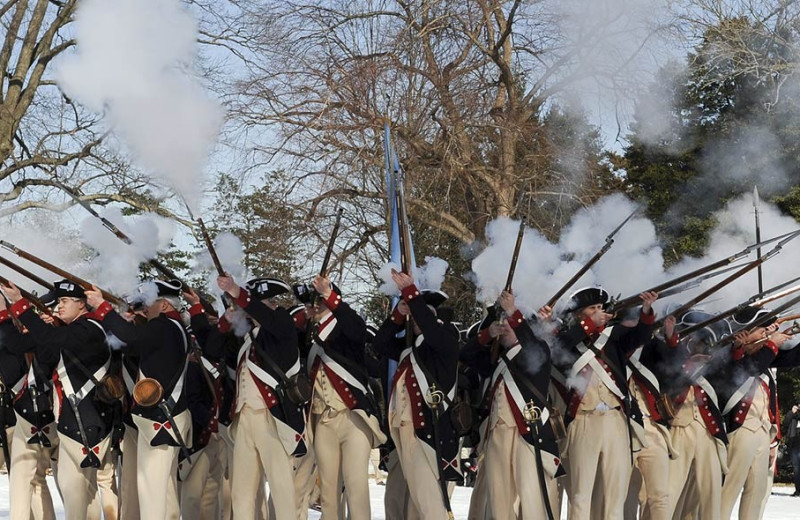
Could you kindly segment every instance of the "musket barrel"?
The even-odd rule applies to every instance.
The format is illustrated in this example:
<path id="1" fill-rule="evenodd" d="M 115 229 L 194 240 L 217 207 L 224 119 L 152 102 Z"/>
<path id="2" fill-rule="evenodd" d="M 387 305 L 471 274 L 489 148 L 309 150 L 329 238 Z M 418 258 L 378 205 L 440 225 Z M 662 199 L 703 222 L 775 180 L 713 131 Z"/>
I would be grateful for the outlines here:
<path id="1" fill-rule="evenodd" d="M 560 288 L 555 295 L 549 299 L 545 305 L 552 308 L 558 300 L 596 263 L 605 255 L 614 243 L 614 237 L 625 225 L 632 217 L 638 213 L 638 209 L 635 210 L 619 225 L 605 238 L 604 246 L 585 264 L 579 270 L 569 281 Z"/>
<path id="2" fill-rule="evenodd" d="M 212 260 L 219 275 L 220 276 L 225 276 L 225 271 L 220 261 L 212 241 L 208 232 L 203 222 L 202 218 L 199 218 L 196 220 L 200 228 L 201 232 Z"/>
<path id="3" fill-rule="evenodd" d="M 343 210 L 342 208 L 338 208 L 334 225 L 331 236 L 327 245 L 326 252 L 320 272 L 320 276 L 327 276 L 329 264 L 332 254 L 334 245 L 339 231 Z"/>
<path id="4" fill-rule="evenodd" d="M 749 300 L 716 315 L 700 323 L 691 326 L 681 331 L 682 334 L 689 334 L 714 323 L 720 320 L 731 316 L 749 307 L 760 307 L 769 302 L 782 298 L 800 290 L 800 284 L 791 288 L 766 298 L 757 299 L 760 295 L 768 293 L 775 290 L 774 288 L 763 291 Z M 778 288 L 782 287 L 785 284 L 780 284 Z"/>
<path id="5" fill-rule="evenodd" d="M 42 278 L 25 269 L 18 265 L 3 257 L 0 257 L 0 263 L 8 267 L 38 284 L 44 287 L 48 290 L 53 290 L 54 288 L 53 284 L 48 282 Z"/>
<path id="6" fill-rule="evenodd" d="M 18 286 L 17 287 L 21 295 L 43 313 L 52 316 L 52 311 L 48 307 L 44 305 L 40 299 L 28 291 Z M 0 282 L 9 287 L 11 283 L 7 278 L 0 276 Z"/>
<path id="7" fill-rule="evenodd" d="M 800 300 L 800 296 L 796 296 L 783 304 L 769 313 L 761 317 L 746 328 L 751 330 L 761 326 L 773 318 L 797 304 Z M 722 347 L 735 340 L 734 335 L 729 335 L 719 341 L 712 346 L 712 348 Z"/>
<path id="8" fill-rule="evenodd" d="M 66 279 L 76 284 L 81 286 L 85 289 L 91 289 L 93 284 L 48 262 L 5 241 L 0 240 L 0 245 L 13 252 L 18 256 L 25 259 Z M 127 305 L 122 299 L 102 289 L 99 290 L 105 300 L 118 305 Z"/>
<path id="9" fill-rule="evenodd" d="M 524 235 L 525 223 L 525 218 L 521 219 L 518 233 L 507 278 L 505 288 L 506 291 L 511 291 L 513 279 L 514 277 Z"/>

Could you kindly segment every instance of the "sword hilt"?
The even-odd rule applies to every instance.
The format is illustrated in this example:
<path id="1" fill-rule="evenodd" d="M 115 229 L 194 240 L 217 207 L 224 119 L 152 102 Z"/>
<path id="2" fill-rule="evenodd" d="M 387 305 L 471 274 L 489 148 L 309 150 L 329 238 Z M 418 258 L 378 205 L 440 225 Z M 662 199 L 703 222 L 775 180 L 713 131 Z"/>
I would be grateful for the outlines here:
<path id="1" fill-rule="evenodd" d="M 524 419 L 527 424 L 532 424 L 540 421 L 542 412 L 541 408 L 536 405 L 532 399 L 526 403 L 522 413 Z"/>

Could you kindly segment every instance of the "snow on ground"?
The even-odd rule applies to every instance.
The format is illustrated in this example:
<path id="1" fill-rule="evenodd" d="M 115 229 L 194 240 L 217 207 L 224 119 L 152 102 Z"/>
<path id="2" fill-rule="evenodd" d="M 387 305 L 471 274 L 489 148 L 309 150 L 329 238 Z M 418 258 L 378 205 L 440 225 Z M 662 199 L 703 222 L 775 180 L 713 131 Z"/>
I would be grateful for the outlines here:
<path id="1" fill-rule="evenodd" d="M 791 497 L 792 487 L 775 486 L 772 491 L 772 495 L 768 503 L 764 517 L 765 520 L 796 520 L 800 515 L 800 497 Z M 466 519 L 468 510 L 472 488 L 456 487 L 452 499 L 452 505 L 456 519 Z M 370 485 L 370 492 L 372 508 L 372 519 L 381 520 L 385 519 L 383 508 L 383 498 L 385 487 L 376 485 L 371 480 Z M 9 496 L 8 479 L 6 475 L 0 475 L 0 520 L 9 519 Z M 57 518 L 64 519 L 63 507 L 52 478 L 48 476 L 48 483 L 56 503 Z M 321 514 L 312 510 L 309 515 L 309 519 L 318 520 Z M 561 517 L 566 519 L 566 513 Z"/>

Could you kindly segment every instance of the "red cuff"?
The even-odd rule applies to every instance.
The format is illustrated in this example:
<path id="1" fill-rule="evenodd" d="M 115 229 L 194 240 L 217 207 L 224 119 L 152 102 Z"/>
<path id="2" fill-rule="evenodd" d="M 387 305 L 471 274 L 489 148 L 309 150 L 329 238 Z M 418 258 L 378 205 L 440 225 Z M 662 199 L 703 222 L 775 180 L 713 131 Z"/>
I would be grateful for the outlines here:
<path id="1" fill-rule="evenodd" d="M 230 323 L 226 318 L 225 316 L 222 316 L 218 321 L 217 325 L 218 329 L 221 333 L 225 333 L 229 332 L 231 328 L 231 324 Z"/>
<path id="2" fill-rule="evenodd" d="M 28 310 L 32 308 L 30 303 L 27 299 L 23 298 L 13 304 L 10 310 L 11 314 L 16 318 L 19 318 L 19 316 Z"/>
<path id="3" fill-rule="evenodd" d="M 768 348 L 772 351 L 775 356 L 777 356 L 779 350 L 776 344 L 770 340 L 768 340 L 763 347 Z"/>
<path id="4" fill-rule="evenodd" d="M 412 284 L 401 291 L 402 297 L 406 302 L 409 302 L 415 298 L 419 297 L 421 294 L 415 284 Z"/>
<path id="5" fill-rule="evenodd" d="M 492 336 L 491 338 L 489 331 L 488 327 L 479 332 L 477 338 L 480 345 L 485 346 L 489 345 L 492 341 Z"/>
<path id="6" fill-rule="evenodd" d="M 10 319 L 11 319 L 11 315 L 8 309 L 4 309 L 6 310 L 0 310 L 0 323 L 4 322 Z"/>
<path id="7" fill-rule="evenodd" d="M 240 292 L 238 297 L 232 300 L 240 307 L 244 308 L 248 306 L 251 300 L 251 297 L 249 293 L 246 289 L 240 287 Z"/>
<path id="8" fill-rule="evenodd" d="M 521 325 L 525 320 L 523 314 L 517 309 L 507 320 L 512 329 L 514 329 Z"/>
<path id="9" fill-rule="evenodd" d="M 677 346 L 679 341 L 679 336 L 677 332 L 673 332 L 672 336 L 668 337 L 666 341 L 667 345 L 673 348 Z"/>
<path id="10" fill-rule="evenodd" d="M 332 290 L 328 298 L 324 301 L 326 306 L 332 311 L 335 311 L 341 303 L 341 296 L 337 292 Z"/>
<path id="11" fill-rule="evenodd" d="M 396 306 L 392 312 L 391 317 L 392 322 L 396 324 L 396 325 L 400 325 L 404 323 L 405 321 L 405 316 L 401 313 L 399 311 L 398 307 Z"/>
<path id="12" fill-rule="evenodd" d="M 591 336 L 600 332 L 602 329 L 596 325 L 594 323 L 590 318 L 585 318 L 581 320 L 580 325 L 584 331 L 587 336 Z"/>
<path id="13" fill-rule="evenodd" d="M 739 345 L 741 346 L 734 347 L 731 352 L 732 358 L 734 361 L 738 361 L 744 358 L 744 353 L 743 346 Z"/>
<path id="14" fill-rule="evenodd" d="M 653 325 L 655 322 L 655 314 L 651 308 L 650 313 L 646 314 L 644 312 L 640 312 L 640 314 L 639 321 L 647 325 Z"/>
<path id="15" fill-rule="evenodd" d="M 197 304 L 192 305 L 189 310 L 189 314 L 193 317 L 204 313 L 204 309 L 202 305 L 199 303 L 195 303 Z"/>
<path id="16" fill-rule="evenodd" d="M 113 309 L 112 305 L 108 301 L 103 301 L 99 307 L 94 311 L 94 314 L 98 320 L 102 321 Z"/>
<path id="17" fill-rule="evenodd" d="M 307 318 L 305 310 L 301 309 L 292 316 L 296 329 L 305 329 Z"/>

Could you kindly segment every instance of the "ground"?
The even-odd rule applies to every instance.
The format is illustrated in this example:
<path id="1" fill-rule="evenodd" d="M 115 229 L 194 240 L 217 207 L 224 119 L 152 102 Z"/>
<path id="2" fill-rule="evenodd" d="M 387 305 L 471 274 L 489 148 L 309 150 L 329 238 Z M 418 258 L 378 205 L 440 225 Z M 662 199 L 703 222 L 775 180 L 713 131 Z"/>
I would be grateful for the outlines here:
<path id="1" fill-rule="evenodd" d="M 793 488 L 781 486 L 775 486 L 772 491 L 772 495 L 768 503 L 764 518 L 766 520 L 797 520 L 800 508 L 800 497 L 790 497 Z M 455 519 L 466 519 L 468 510 L 471 488 L 457 487 L 454 492 L 452 500 Z M 386 487 L 375 485 L 371 480 L 370 485 L 370 491 L 372 502 L 372 519 L 381 520 L 385 518 L 383 511 L 383 495 Z M 0 520 L 8 518 L 9 499 L 8 480 L 6 475 L 0 475 Z M 60 500 L 56 506 L 59 519 L 65 518 Z M 54 497 L 58 498 L 53 479 L 47 478 Z M 316 520 L 320 518 L 320 514 L 312 511 L 308 518 Z M 565 513 L 562 518 L 567 518 Z"/>

